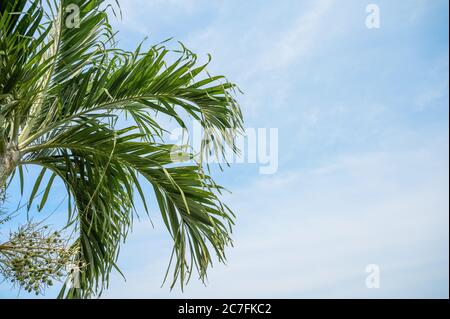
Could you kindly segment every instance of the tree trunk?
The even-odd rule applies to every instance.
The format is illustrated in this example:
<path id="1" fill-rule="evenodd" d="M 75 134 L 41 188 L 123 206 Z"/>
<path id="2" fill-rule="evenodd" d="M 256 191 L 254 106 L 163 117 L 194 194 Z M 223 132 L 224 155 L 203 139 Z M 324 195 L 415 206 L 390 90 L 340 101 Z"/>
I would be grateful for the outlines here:
<path id="1" fill-rule="evenodd" d="M 4 154 L 0 154 L 0 189 L 6 186 L 7 179 L 14 170 L 19 160 L 19 152 L 17 148 L 18 147 L 8 147 L 5 152 L 2 153 Z"/>

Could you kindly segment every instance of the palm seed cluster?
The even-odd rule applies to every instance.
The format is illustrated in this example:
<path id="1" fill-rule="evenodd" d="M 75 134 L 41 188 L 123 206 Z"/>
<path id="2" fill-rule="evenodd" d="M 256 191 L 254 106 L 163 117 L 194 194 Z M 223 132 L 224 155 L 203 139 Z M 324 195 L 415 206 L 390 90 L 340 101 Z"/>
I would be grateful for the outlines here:
<path id="1" fill-rule="evenodd" d="M 30 293 L 33 292 L 37 295 L 44 292 L 46 288 L 53 285 L 54 281 L 60 281 L 66 274 L 66 268 L 74 254 L 74 248 L 69 248 L 67 241 L 63 240 L 60 232 L 54 232 L 50 231 L 48 226 L 41 226 L 37 224 L 30 223 L 19 228 L 19 230 L 11 234 L 8 242 L 0 245 L 0 274 L 14 285 L 18 286 Z"/>

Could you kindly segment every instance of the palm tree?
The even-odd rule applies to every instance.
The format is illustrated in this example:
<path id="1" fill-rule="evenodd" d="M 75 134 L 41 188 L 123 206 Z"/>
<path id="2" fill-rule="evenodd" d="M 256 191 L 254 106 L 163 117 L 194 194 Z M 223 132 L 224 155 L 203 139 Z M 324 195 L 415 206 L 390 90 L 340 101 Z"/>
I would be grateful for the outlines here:
<path id="1" fill-rule="evenodd" d="M 121 50 L 116 45 L 103 0 L 62 0 L 58 1 L 22 0 L 0 0 L 0 188 L 5 189 L 13 176 L 18 176 L 21 184 L 30 182 L 24 180 L 23 167 L 37 166 L 41 171 L 34 184 L 28 204 L 39 198 L 39 210 L 46 204 L 55 178 L 64 183 L 68 196 L 69 223 L 76 229 L 75 252 L 71 260 L 81 268 L 79 289 L 63 287 L 60 297 L 83 298 L 98 295 L 107 287 L 111 270 L 116 267 L 120 243 L 126 238 L 135 214 L 137 201 L 141 203 L 147 213 L 148 194 L 144 190 L 142 183 L 148 183 L 153 191 L 163 220 L 174 242 L 171 265 L 173 276 L 172 286 L 179 281 L 183 287 L 194 271 L 204 280 L 214 252 L 220 262 L 225 260 L 224 250 L 231 242 L 230 236 L 234 215 L 220 200 L 221 188 L 206 174 L 204 161 L 173 164 L 174 151 L 192 159 L 195 155 L 165 142 L 159 114 L 172 118 L 184 129 L 187 117 L 198 120 L 208 134 L 206 142 L 202 143 L 202 154 L 219 154 L 228 147 L 236 151 L 233 142 L 235 134 L 232 129 L 242 131 L 242 115 L 234 96 L 235 87 L 222 76 L 210 76 L 205 70 L 207 64 L 199 65 L 194 54 L 182 46 L 181 50 L 171 52 L 164 43 L 143 51 L 140 45 L 134 53 Z M 74 5 L 80 10 L 80 28 L 66 23 L 72 12 L 68 8 Z M 117 121 L 126 115 L 128 127 L 120 128 Z M 174 61 L 167 57 L 179 55 Z M 46 175 L 49 183 L 42 185 Z"/>

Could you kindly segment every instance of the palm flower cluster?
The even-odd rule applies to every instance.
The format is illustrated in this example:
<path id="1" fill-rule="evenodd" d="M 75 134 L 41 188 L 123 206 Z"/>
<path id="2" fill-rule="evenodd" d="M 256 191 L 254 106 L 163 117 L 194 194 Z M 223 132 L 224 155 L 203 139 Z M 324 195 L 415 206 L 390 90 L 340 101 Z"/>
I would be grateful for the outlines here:
<path id="1" fill-rule="evenodd" d="M 9 281 L 30 293 L 33 292 L 37 295 L 44 292 L 45 288 L 53 285 L 54 281 L 60 281 L 66 274 L 67 268 L 74 254 L 74 249 L 68 245 L 67 240 L 63 239 L 60 232 L 49 230 L 48 226 L 41 226 L 35 223 L 29 223 L 20 227 L 17 231 L 10 234 L 9 240 L 5 243 L 0 245 L 0 274 L 4 279 Z"/>

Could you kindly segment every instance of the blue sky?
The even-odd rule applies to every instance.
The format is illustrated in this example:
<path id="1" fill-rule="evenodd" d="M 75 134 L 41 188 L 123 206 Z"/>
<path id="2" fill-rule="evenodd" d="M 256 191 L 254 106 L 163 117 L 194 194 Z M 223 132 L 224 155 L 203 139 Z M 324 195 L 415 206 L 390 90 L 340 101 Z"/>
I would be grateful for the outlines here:
<path id="1" fill-rule="evenodd" d="M 132 50 L 147 36 L 149 45 L 173 37 L 204 58 L 210 53 L 213 57 L 209 72 L 224 74 L 246 93 L 238 97 L 244 112 L 247 128 L 279 128 L 279 169 L 275 175 L 260 175 L 256 164 L 237 164 L 214 176 L 234 193 L 224 197 L 238 217 L 234 235 L 235 247 L 229 250 L 227 266 L 216 264 L 210 272 L 207 288 L 193 280 L 184 292 L 160 287 L 170 254 L 171 243 L 155 207 L 152 217 L 155 228 L 144 218 L 136 224 L 128 242 L 122 249 L 119 263 L 127 278 L 126 282 L 118 275 L 114 275 L 109 289 L 103 296 L 113 298 L 260 298 L 396 298 L 432 297 L 449 298 L 449 129 L 448 0 L 361 1 L 357 0 L 340 1 L 172 0 L 121 0 L 123 19 L 112 24 L 119 32 L 119 46 Z M 365 8 L 368 3 L 376 3 L 381 9 L 381 28 L 367 29 Z M 365 267 L 370 264 L 380 265 L 380 289 L 367 289 Z M 18 293 L 5 284 L 0 284 L 0 297 L 16 297 Z M 60 207 L 57 214 L 64 216 L 64 207 Z M 16 198 L 13 183 L 11 203 Z"/>

